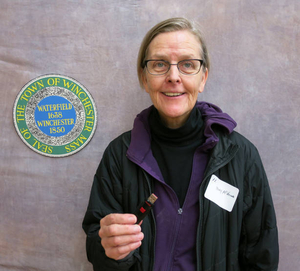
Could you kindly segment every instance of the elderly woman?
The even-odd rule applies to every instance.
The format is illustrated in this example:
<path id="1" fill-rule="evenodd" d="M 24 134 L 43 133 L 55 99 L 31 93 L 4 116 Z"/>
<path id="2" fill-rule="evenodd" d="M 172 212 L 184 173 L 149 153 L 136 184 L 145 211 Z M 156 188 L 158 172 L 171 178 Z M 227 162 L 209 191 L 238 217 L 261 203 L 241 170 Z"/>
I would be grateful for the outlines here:
<path id="1" fill-rule="evenodd" d="M 241 270 L 277 270 L 278 260 L 278 243 L 276 219 L 268 182 L 257 150 L 248 140 L 233 130 L 236 126 L 236 122 L 214 105 L 203 102 L 197 102 L 198 93 L 203 92 L 210 66 L 207 49 L 201 34 L 193 24 L 184 18 L 171 18 L 156 25 L 147 33 L 140 48 L 137 67 L 140 84 L 151 97 L 153 105 L 140 113 L 135 119 L 133 129 L 123 134 L 111 142 L 105 152 L 95 175 L 87 211 L 83 223 L 83 227 L 87 235 L 87 255 L 95 270 L 141 270 L 145 271 L 186 270 L 234 271 Z M 140 203 L 153 192 L 158 198 L 150 215 L 146 216 L 142 223 L 136 224 L 137 218 L 133 214 Z"/>

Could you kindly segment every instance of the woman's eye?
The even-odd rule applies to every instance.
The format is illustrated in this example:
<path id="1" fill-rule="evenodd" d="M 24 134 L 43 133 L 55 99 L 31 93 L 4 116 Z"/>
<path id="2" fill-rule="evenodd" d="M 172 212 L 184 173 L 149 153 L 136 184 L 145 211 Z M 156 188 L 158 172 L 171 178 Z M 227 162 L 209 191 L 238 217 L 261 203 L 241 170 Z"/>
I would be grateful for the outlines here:
<path id="1" fill-rule="evenodd" d="M 192 68 L 193 67 L 192 63 L 188 62 L 184 62 L 186 63 L 183 63 L 183 67 L 186 68 Z"/>
<path id="2" fill-rule="evenodd" d="M 154 67 L 161 68 L 165 67 L 167 65 L 163 62 L 156 62 L 154 65 Z"/>

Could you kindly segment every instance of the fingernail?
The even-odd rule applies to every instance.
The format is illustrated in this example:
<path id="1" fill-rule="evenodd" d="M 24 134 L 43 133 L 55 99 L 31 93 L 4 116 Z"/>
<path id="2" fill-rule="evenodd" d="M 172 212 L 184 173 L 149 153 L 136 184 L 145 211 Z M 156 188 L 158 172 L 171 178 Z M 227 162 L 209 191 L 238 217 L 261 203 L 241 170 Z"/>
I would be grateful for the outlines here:
<path id="1" fill-rule="evenodd" d="M 130 216 L 129 221 L 129 223 L 135 223 L 136 221 L 136 217 L 134 216 Z"/>

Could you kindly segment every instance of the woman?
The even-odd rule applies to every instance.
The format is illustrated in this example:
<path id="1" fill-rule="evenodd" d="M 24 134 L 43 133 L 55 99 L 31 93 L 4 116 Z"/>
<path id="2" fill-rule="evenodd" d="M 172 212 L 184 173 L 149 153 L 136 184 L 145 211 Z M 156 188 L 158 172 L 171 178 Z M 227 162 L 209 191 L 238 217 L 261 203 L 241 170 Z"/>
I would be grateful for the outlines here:
<path id="1" fill-rule="evenodd" d="M 201 34 L 193 24 L 184 18 L 171 18 L 156 25 L 146 35 L 141 46 L 138 59 L 138 74 L 141 85 L 150 96 L 154 105 L 140 113 L 135 120 L 132 131 L 126 132 L 111 142 L 105 152 L 95 175 L 88 208 L 82 225 L 87 235 L 87 255 L 95 270 L 216 270 L 277 270 L 278 260 L 278 243 L 276 219 L 268 182 L 257 150 L 250 142 L 233 130 L 237 124 L 231 118 L 214 105 L 197 101 L 198 93 L 203 92 L 210 66 L 206 46 Z M 141 225 L 136 225 L 136 217 L 132 214 L 143 200 L 148 197 L 152 192 L 159 196 L 152 213 L 145 218 Z"/>

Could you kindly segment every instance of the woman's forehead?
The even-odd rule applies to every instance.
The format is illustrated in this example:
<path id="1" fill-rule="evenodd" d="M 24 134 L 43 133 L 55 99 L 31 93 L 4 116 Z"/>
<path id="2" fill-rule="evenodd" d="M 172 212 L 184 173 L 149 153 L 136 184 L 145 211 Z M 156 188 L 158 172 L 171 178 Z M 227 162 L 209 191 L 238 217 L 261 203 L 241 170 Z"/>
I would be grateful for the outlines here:
<path id="1" fill-rule="evenodd" d="M 196 36 L 190 32 L 186 30 L 178 31 L 171 32 L 161 33 L 154 38 L 149 45 L 148 50 L 148 56 L 154 57 L 165 57 L 170 55 L 185 56 L 188 58 L 193 57 L 200 57 L 201 47 L 200 42 Z"/>

